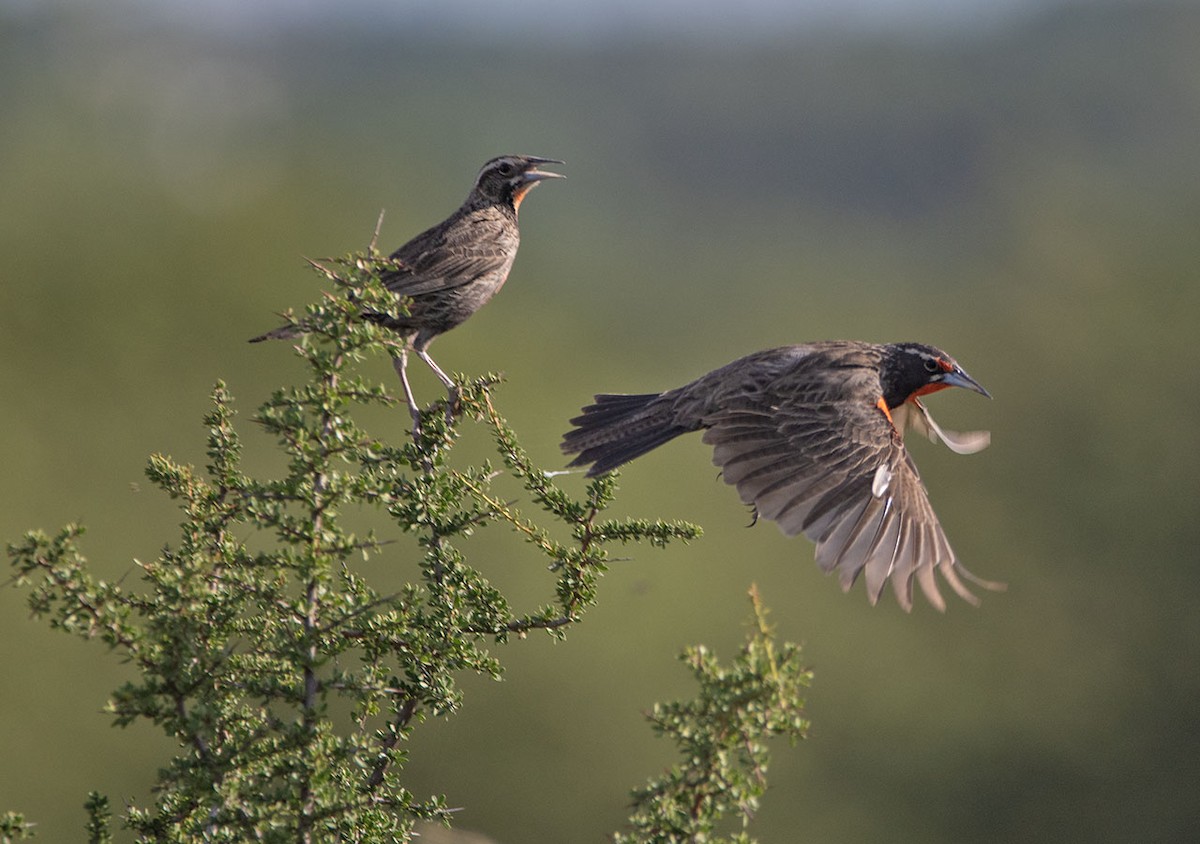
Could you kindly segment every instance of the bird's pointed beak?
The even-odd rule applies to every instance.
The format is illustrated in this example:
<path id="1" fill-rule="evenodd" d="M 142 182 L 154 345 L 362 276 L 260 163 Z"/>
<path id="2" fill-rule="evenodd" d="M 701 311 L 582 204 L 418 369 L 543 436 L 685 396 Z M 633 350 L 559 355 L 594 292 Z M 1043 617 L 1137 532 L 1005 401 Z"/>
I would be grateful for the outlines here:
<path id="1" fill-rule="evenodd" d="M 522 180 L 526 183 L 532 183 L 547 179 L 567 178 L 564 175 L 552 172 L 537 169 L 540 165 L 549 164 L 564 164 L 564 161 L 555 159 L 530 156 L 526 159 L 529 163 L 529 168 L 522 175 Z"/>
<path id="2" fill-rule="evenodd" d="M 981 385 L 960 367 L 954 367 L 956 368 L 946 373 L 942 379 L 942 383 L 948 386 L 955 386 L 964 388 L 978 393 L 988 398 L 992 398 L 991 394 Z"/>

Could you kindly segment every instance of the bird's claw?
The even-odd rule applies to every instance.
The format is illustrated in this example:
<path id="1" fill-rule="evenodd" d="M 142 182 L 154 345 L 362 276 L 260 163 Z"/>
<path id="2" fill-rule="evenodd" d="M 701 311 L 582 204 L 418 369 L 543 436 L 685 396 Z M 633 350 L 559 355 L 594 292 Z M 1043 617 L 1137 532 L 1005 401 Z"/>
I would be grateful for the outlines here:
<path id="1" fill-rule="evenodd" d="M 412 423 L 412 436 L 414 440 L 419 442 L 422 434 L 421 415 L 420 409 L 411 403 L 409 406 Z"/>
<path id="2" fill-rule="evenodd" d="M 462 411 L 461 391 L 456 383 L 448 388 L 446 403 L 446 420 L 447 424 L 452 424 L 456 416 L 460 415 Z"/>

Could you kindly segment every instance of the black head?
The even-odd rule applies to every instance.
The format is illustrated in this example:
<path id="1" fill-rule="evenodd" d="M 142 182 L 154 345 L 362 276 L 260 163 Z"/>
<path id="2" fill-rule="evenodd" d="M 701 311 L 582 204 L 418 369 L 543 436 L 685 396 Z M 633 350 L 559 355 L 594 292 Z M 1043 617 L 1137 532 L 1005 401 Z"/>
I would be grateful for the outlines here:
<path id="1" fill-rule="evenodd" d="M 900 343 L 887 345 L 881 365 L 881 380 L 885 400 L 890 410 L 898 407 L 909 399 L 954 386 L 970 389 L 990 398 L 990 394 L 961 368 L 957 362 L 946 353 L 932 346 L 916 343 Z"/>
<path id="2" fill-rule="evenodd" d="M 566 178 L 559 174 L 537 170 L 538 166 L 544 164 L 563 164 L 560 160 L 531 156 L 507 155 L 495 158 L 484 164 L 479 173 L 472 194 L 476 201 L 506 204 L 516 211 L 527 192 L 544 179 Z"/>

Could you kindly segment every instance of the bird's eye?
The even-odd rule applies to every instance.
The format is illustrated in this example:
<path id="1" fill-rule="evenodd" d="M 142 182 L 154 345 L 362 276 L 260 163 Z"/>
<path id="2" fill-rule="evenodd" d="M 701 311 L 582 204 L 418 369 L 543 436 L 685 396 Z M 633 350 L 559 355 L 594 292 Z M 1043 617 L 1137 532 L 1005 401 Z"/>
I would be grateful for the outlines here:
<path id="1" fill-rule="evenodd" d="M 501 176 L 508 177 L 513 175 L 516 169 L 513 163 L 507 161 L 503 161 L 497 167 L 497 171 Z"/>
<path id="2" fill-rule="evenodd" d="M 941 371 L 943 369 L 938 360 L 931 358 L 924 358 L 924 367 L 927 372 L 934 373 Z"/>

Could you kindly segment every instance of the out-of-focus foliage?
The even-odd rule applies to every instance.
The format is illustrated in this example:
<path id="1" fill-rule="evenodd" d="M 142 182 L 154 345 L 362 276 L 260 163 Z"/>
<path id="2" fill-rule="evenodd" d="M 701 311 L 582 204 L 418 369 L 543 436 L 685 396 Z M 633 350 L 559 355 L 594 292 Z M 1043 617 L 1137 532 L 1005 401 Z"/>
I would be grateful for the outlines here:
<path id="1" fill-rule="evenodd" d="M 934 412 L 947 427 L 993 429 L 993 447 L 970 458 L 910 443 L 951 541 L 973 572 L 1011 584 L 979 609 L 871 608 L 816 572 L 809 545 L 750 522 L 693 437 L 634 463 L 622 476 L 623 507 L 704 523 L 703 542 L 614 565 L 608 585 L 616 594 L 568 644 L 532 643 L 509 668 L 509 683 L 468 687 L 486 701 L 413 745 L 409 768 L 465 809 L 455 821 L 500 841 L 557 840 L 622 826 L 628 784 L 671 762 L 666 749 L 647 748 L 639 710 L 686 690 L 667 666 L 681 644 L 702 640 L 728 652 L 749 580 L 769 594 L 782 637 L 800 641 L 820 681 L 809 696 L 812 739 L 777 758 L 755 833 L 760 840 L 915 841 L 1193 841 L 1199 828 L 1200 618 L 1195 612 L 1199 450 L 1194 445 L 1200 250 L 1200 56 L 1195 3 L 1063 8 L 996 29 L 929 36 L 786 31 L 769 41 L 573 43 L 462 40 L 427 30 L 279 30 L 242 36 L 143 28 L 132 18 L 0 18 L 0 252 L 0 448 L 5 477 L 0 537 L 76 517 L 93 526 L 88 545 L 95 559 L 153 558 L 175 514 L 135 488 L 146 451 L 186 452 L 209 385 L 220 376 L 248 402 L 294 371 L 288 356 L 243 343 L 314 292 L 302 261 L 364 246 L 381 206 L 388 209 L 380 246 L 396 245 L 453 210 L 484 159 L 510 150 L 565 158 L 568 182 L 523 204 L 523 249 L 502 295 L 434 347 L 439 364 L 462 372 L 505 371 L 508 415 L 537 464 L 552 466 L 566 421 L 595 392 L 668 388 L 754 349 L 805 339 L 923 340 L 946 348 L 997 397 L 991 404 L 937 395 Z M 44 634 L 12 595 L 0 595 L 0 664 L 31 679 L 0 684 L 0 753 L 0 795 L 55 840 L 84 820 L 50 815 L 119 762 L 132 796 L 150 785 L 136 774 L 168 754 L 150 732 L 95 730 L 111 680 L 86 651 Z M 507 563 L 520 549 L 493 537 L 489 581 L 532 594 L 528 575 Z M 436 395 L 437 382 L 414 370 L 418 395 Z M 661 610 L 685 571 L 693 586 Z"/>
<path id="2" fill-rule="evenodd" d="M 24 816 L 19 813 L 8 811 L 0 816 L 0 844 L 10 844 L 15 841 L 30 838 L 34 832 L 33 825 L 25 821 Z"/>

